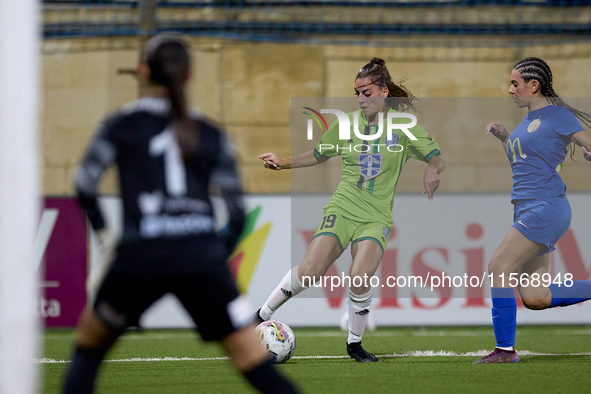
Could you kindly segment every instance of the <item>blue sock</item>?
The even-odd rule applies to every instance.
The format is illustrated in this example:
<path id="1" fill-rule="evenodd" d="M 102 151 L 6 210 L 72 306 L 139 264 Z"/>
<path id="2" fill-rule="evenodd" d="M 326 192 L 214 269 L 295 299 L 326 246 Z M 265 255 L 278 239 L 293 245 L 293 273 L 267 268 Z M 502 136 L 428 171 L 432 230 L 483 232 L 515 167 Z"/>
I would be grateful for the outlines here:
<path id="1" fill-rule="evenodd" d="M 566 306 L 582 302 L 591 299 L 591 280 L 580 280 L 576 281 L 572 281 L 572 286 L 568 287 L 564 286 L 564 282 L 559 285 L 557 284 L 552 284 L 549 286 L 552 296 L 551 307 Z"/>
<path id="2" fill-rule="evenodd" d="M 491 294 L 493 307 L 492 310 L 492 319 L 495 336 L 497 344 L 497 347 L 514 347 L 515 343 L 516 329 L 516 316 L 517 306 L 513 288 L 501 288 L 491 287 Z"/>

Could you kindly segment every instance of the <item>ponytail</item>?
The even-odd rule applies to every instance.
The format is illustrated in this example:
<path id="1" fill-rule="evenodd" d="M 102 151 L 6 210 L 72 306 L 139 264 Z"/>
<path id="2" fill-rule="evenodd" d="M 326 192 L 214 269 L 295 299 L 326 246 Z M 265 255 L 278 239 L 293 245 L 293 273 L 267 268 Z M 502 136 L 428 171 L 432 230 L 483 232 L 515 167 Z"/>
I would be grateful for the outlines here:
<path id="1" fill-rule="evenodd" d="M 167 88 L 171 106 L 172 125 L 184 160 L 191 160 L 196 153 L 198 146 L 198 129 L 196 124 L 189 114 L 186 95 L 186 84 L 190 61 L 186 44 L 180 38 L 171 35 L 162 34 L 156 36 L 149 40 L 146 47 L 147 63 L 151 72 L 151 81 Z"/>

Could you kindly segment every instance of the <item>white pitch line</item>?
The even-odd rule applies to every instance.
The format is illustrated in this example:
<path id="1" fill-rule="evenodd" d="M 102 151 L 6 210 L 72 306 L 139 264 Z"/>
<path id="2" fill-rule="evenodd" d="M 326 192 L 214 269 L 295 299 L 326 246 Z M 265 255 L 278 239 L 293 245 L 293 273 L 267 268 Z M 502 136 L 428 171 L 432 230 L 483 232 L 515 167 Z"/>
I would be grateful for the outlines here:
<path id="1" fill-rule="evenodd" d="M 481 357 L 490 353 L 490 350 L 480 350 L 472 352 L 462 353 L 458 353 L 451 351 L 442 351 L 427 350 L 425 351 L 412 351 L 403 353 L 399 353 L 380 355 L 376 357 L 385 358 L 424 357 Z M 157 357 L 153 358 L 139 358 L 121 359 L 105 360 L 105 362 L 145 362 L 178 361 L 215 361 L 228 360 L 228 357 L 195 358 L 185 357 L 166 357 L 160 358 Z M 524 350 L 519 350 L 518 353 L 521 356 L 591 356 L 591 352 L 581 353 L 565 353 L 559 354 L 545 353 L 541 353 Z M 348 359 L 349 356 L 340 355 L 338 356 L 295 356 L 291 359 Z M 58 360 L 50 358 L 36 359 L 37 364 L 55 364 L 70 363 L 70 360 Z"/>
<path id="2" fill-rule="evenodd" d="M 449 336 L 458 336 L 462 337 L 469 336 L 487 336 L 493 334 L 491 329 L 491 331 L 455 331 L 450 332 L 444 331 L 420 331 L 412 332 L 412 336 L 430 337 Z"/>
<path id="3" fill-rule="evenodd" d="M 591 335 L 591 329 L 587 329 L 573 330 L 572 331 L 564 329 L 558 329 L 554 331 L 554 335 L 558 335 L 562 336 L 569 335 Z"/>

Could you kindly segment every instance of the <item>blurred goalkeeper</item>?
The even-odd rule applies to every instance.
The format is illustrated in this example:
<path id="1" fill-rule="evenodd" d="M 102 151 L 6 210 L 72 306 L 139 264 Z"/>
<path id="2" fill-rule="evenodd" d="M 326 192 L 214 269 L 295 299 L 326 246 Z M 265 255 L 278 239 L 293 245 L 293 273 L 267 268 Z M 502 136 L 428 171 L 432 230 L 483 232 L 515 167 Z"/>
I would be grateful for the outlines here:
<path id="1" fill-rule="evenodd" d="M 186 43 L 172 34 L 160 34 L 149 40 L 144 49 L 144 61 L 138 66 L 137 77 L 146 84 L 144 97 L 127 105 L 122 111 L 106 119 L 100 127 L 87 151 L 76 177 L 76 185 L 80 202 L 101 242 L 110 239 L 97 199 L 97 188 L 102 174 L 113 162 L 118 165 L 124 215 L 124 231 L 116 250 L 116 255 L 99 289 L 94 306 L 83 312 L 76 334 L 76 350 L 65 380 L 64 393 L 92 393 L 101 361 L 126 327 L 137 325 L 141 314 L 153 303 L 167 293 L 174 293 L 191 316 L 204 340 L 219 342 L 234 368 L 241 372 L 253 387 L 265 393 L 295 393 L 293 386 L 277 373 L 256 335 L 245 299 L 239 295 L 226 263 L 242 231 L 245 218 L 242 203 L 242 191 L 229 144 L 224 134 L 200 116 L 188 113 L 184 88 L 190 75 L 190 59 Z M 208 191 L 210 181 L 218 186 L 229 211 L 230 220 L 222 235 L 215 234 L 213 212 Z"/>

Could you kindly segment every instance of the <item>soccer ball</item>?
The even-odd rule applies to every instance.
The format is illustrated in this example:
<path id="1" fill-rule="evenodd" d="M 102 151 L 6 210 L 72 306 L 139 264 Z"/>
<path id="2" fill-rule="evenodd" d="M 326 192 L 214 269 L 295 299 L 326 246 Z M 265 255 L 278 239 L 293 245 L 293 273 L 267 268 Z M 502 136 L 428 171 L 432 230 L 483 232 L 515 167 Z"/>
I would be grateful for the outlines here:
<path id="1" fill-rule="evenodd" d="M 270 320 L 262 323 L 257 326 L 256 331 L 264 346 L 266 351 L 271 355 L 275 363 L 284 363 L 290 359 L 294 352 L 296 347 L 296 339 L 294 334 L 290 327 L 286 324 L 277 320 Z"/>

